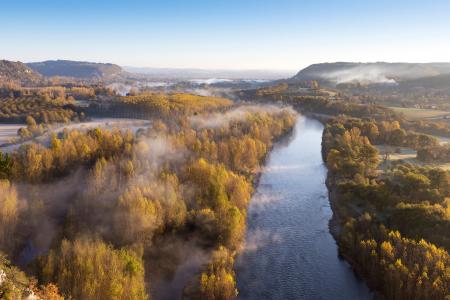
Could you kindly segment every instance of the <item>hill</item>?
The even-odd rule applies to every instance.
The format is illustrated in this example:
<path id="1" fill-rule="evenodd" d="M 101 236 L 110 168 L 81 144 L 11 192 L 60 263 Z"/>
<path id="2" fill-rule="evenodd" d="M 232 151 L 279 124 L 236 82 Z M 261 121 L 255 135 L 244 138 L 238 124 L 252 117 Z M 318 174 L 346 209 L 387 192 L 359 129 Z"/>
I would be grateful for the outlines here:
<path id="1" fill-rule="evenodd" d="M 412 88 L 416 87 L 428 89 L 437 89 L 441 90 L 444 89 L 449 90 L 450 88 L 450 74 L 442 74 L 430 77 L 425 77 L 406 81 L 401 83 L 400 86 L 402 88 Z"/>
<path id="2" fill-rule="evenodd" d="M 123 72 L 122 68 L 118 65 L 107 63 L 98 63 L 86 62 L 63 60 L 53 60 L 50 61 L 27 63 L 27 66 L 39 73 L 47 77 L 58 76 L 88 79 L 99 78 L 110 78 L 120 76 Z"/>
<path id="3" fill-rule="evenodd" d="M 13 83 L 23 85 L 33 85 L 41 81 L 42 79 L 41 75 L 35 72 L 22 62 L 17 62 L 4 60 L 0 60 L 0 83 Z"/>
<path id="4" fill-rule="evenodd" d="M 355 83 L 357 82 L 367 84 L 393 84 L 404 81 L 430 77 L 446 74 L 450 74 L 450 63 L 388 63 L 384 62 L 366 63 L 342 62 L 334 63 L 323 63 L 311 65 L 297 73 L 290 81 L 297 82 L 295 81 L 317 80 L 323 84 L 328 84 L 335 85 L 343 83 Z"/>

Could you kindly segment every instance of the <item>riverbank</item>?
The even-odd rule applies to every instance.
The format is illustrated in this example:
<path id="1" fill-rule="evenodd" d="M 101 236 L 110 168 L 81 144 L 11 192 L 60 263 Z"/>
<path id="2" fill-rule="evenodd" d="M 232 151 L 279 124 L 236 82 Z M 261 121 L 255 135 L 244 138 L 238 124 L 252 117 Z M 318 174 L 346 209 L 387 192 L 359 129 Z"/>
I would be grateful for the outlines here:
<path id="1" fill-rule="evenodd" d="M 328 226 L 330 234 L 332 235 L 337 245 L 339 256 L 350 264 L 352 270 L 356 275 L 359 278 L 367 284 L 373 294 L 373 299 L 383 299 L 383 297 L 377 292 L 375 288 L 364 275 L 364 273 L 360 265 L 349 255 L 342 250 L 342 246 L 340 240 L 343 227 L 346 217 L 341 211 L 339 203 L 339 197 L 336 179 L 326 165 L 326 158 L 328 154 L 324 146 L 327 142 L 322 135 L 321 153 L 324 164 L 327 170 L 325 184 L 327 188 L 329 202 L 332 213 Z M 325 129 L 323 133 L 325 133 Z"/>
<path id="2" fill-rule="evenodd" d="M 448 174 L 439 169 L 422 169 L 413 165 L 405 164 L 393 167 L 392 171 L 383 173 L 379 169 L 379 157 L 377 149 L 371 144 L 367 136 L 362 134 L 361 124 L 337 120 L 329 123 L 323 134 L 322 151 L 328 172 L 326 183 L 333 215 L 329 225 L 330 231 L 338 243 L 340 255 L 351 265 L 355 273 L 364 278 L 376 298 L 398 299 L 444 299 L 448 293 L 448 276 L 446 272 L 446 265 L 450 260 L 445 247 L 447 227 L 439 226 L 439 216 L 431 221 L 428 204 L 424 202 L 417 206 L 424 199 L 435 199 L 436 204 L 433 209 L 443 209 L 448 186 L 432 185 L 433 176 L 437 173 L 443 177 L 442 181 L 446 182 Z M 411 178 L 423 178 L 425 183 L 422 187 L 407 181 Z M 449 224 L 442 220 L 443 225 Z"/>
<path id="3" fill-rule="evenodd" d="M 383 297 L 368 280 L 364 275 L 364 273 L 361 267 L 352 257 L 341 250 L 340 243 L 340 236 L 342 229 L 342 225 L 344 222 L 344 217 L 339 211 L 339 199 L 338 194 L 336 189 L 336 185 L 329 171 L 327 171 L 327 175 L 326 184 L 328 191 L 328 195 L 329 199 L 330 207 L 332 211 L 332 216 L 329 222 L 329 230 L 335 241 L 338 246 L 339 256 L 343 259 L 349 263 L 352 269 L 355 273 L 357 277 L 364 281 L 368 286 L 373 294 L 373 299 L 384 299 Z"/>
<path id="4" fill-rule="evenodd" d="M 339 235 L 341 231 L 341 229 L 342 217 L 339 215 L 337 207 L 337 199 L 336 192 L 333 188 L 333 186 L 332 181 L 327 171 L 327 178 L 325 183 L 327 187 L 328 191 L 328 195 L 331 211 L 332 209 L 332 217 L 329 222 L 329 229 L 331 234 L 335 240 L 338 245 L 339 241 Z"/>

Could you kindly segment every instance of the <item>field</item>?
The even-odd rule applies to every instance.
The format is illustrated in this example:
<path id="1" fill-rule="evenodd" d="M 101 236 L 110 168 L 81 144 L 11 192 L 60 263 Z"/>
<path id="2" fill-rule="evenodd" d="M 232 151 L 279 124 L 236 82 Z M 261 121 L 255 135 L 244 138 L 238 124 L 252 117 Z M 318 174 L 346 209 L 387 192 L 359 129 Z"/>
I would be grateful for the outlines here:
<path id="1" fill-rule="evenodd" d="M 376 145 L 375 147 L 379 150 L 380 168 L 384 170 L 391 166 L 391 162 L 399 160 L 409 163 L 423 166 L 436 167 L 449 171 L 450 169 L 450 163 L 425 163 L 420 161 L 416 159 L 417 151 L 408 148 L 402 147 L 394 147 L 383 145 Z M 389 154 L 386 161 L 386 153 L 390 153 Z M 394 153 L 397 148 L 399 151 L 398 153 Z"/>
<path id="2" fill-rule="evenodd" d="M 22 124 L 0 124 L 0 145 L 5 144 L 10 142 L 14 139 L 17 138 L 17 133 L 19 128 L 24 127 L 24 125 Z"/>
<path id="3" fill-rule="evenodd" d="M 447 116 L 450 116 L 450 112 L 448 111 L 430 109 L 410 108 L 396 107 L 388 107 L 393 110 L 397 113 L 399 113 L 403 114 L 405 118 L 410 120 L 427 119 L 438 119 L 443 118 Z"/>
<path id="4" fill-rule="evenodd" d="M 388 158 L 389 161 L 400 160 L 415 160 L 417 153 L 415 150 L 403 147 L 395 147 L 383 145 L 377 145 L 375 146 L 379 151 L 379 157 L 381 161 L 383 161 L 385 157 L 386 153 L 389 153 Z M 395 149 L 399 149 L 398 153 L 396 153 Z"/>
<path id="5" fill-rule="evenodd" d="M 31 142 L 48 143 L 50 137 L 50 133 L 60 133 L 64 130 L 77 130 L 84 131 L 95 127 L 106 129 L 118 128 L 121 129 L 131 129 L 135 134 L 138 129 L 150 126 L 151 121 L 121 118 L 92 118 L 91 120 L 84 122 L 65 124 L 58 127 L 55 127 L 48 132 L 40 136 L 24 141 L 1 147 L 3 144 L 7 144 L 14 141 L 14 138 L 17 138 L 17 132 L 20 127 L 24 127 L 24 124 L 0 124 L 0 151 L 4 153 L 9 153 L 20 147 L 21 145 L 31 143 Z"/>

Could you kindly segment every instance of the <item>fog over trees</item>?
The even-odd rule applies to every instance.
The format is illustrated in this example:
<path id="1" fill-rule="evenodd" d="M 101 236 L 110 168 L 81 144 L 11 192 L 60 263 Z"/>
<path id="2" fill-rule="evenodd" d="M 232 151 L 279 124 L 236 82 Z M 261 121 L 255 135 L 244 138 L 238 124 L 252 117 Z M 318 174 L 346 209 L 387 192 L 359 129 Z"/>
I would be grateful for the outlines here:
<path id="1" fill-rule="evenodd" d="M 199 247 L 210 253 L 206 267 L 192 278 L 185 290 L 186 296 L 204 299 L 231 299 L 237 295 L 233 268 L 234 257 L 242 241 L 246 225 L 246 209 L 253 190 L 252 183 L 260 166 L 275 140 L 288 133 L 294 124 L 295 114 L 290 108 L 247 106 L 233 108 L 229 100 L 175 94 L 162 102 L 145 108 L 152 111 L 164 109 L 166 113 L 159 113 L 152 126 L 134 133 L 123 129 L 96 129 L 66 131 L 52 136 L 48 144 L 29 143 L 2 158 L 2 175 L 0 199 L 0 249 L 15 263 L 28 266 L 28 273 L 37 279 L 36 287 L 28 288 L 26 283 L 17 283 L 12 287 L 0 285 L 2 294 L 10 294 L 17 290 L 38 294 L 50 290 L 64 298 L 85 299 L 147 299 L 152 282 L 151 273 L 145 270 L 159 247 L 158 240 L 165 236 L 199 240 Z M 229 115 L 219 126 L 204 126 L 197 122 L 202 118 L 205 124 L 221 116 L 208 111 L 226 108 Z M 132 97 L 121 100 L 132 109 L 135 102 L 154 101 L 150 95 L 138 100 Z M 39 125 L 30 115 L 26 121 L 31 130 Z"/>

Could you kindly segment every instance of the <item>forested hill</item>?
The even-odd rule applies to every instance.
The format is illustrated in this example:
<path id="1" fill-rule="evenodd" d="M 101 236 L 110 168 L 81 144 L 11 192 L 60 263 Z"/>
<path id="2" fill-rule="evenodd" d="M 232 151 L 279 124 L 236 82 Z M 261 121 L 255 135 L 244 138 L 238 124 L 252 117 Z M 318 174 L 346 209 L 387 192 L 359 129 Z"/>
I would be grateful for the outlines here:
<path id="1" fill-rule="evenodd" d="M 366 63 L 344 62 L 337 62 L 333 63 L 324 63 L 314 64 L 307 67 L 298 72 L 295 76 L 290 79 L 292 82 L 301 81 L 317 80 L 322 83 L 336 84 L 356 82 L 365 83 L 395 83 L 414 79 L 431 77 L 446 74 L 450 74 L 450 63 L 388 63 L 384 62 Z"/>
<path id="2" fill-rule="evenodd" d="M 32 85 L 38 83 L 42 79 L 41 75 L 37 73 L 31 69 L 25 64 L 21 62 L 17 62 L 4 60 L 0 60 L 0 83 L 13 83 L 23 85 Z"/>
<path id="3" fill-rule="evenodd" d="M 122 75 L 123 71 L 121 67 L 117 65 L 108 63 L 98 63 L 86 62 L 63 60 L 52 60 L 50 61 L 37 62 L 31 63 L 27 63 L 28 66 L 35 71 L 47 77 L 59 76 L 90 79 L 91 78 L 110 78 Z"/>

